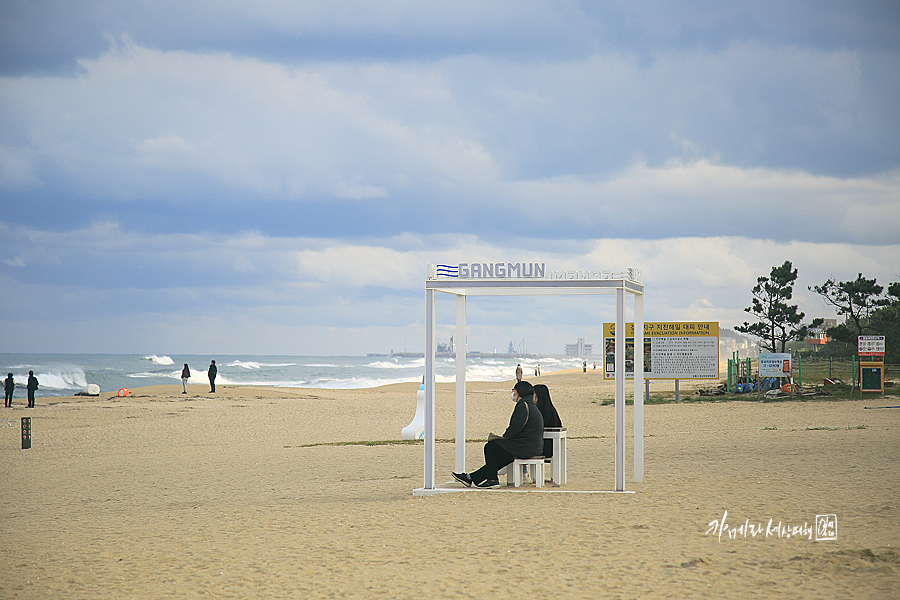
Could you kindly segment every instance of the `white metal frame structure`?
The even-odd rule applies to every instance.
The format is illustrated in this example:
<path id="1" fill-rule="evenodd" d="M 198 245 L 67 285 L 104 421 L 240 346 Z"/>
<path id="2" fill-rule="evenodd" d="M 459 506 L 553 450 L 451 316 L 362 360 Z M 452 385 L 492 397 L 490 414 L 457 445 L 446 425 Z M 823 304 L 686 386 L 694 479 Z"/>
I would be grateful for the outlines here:
<path id="1" fill-rule="evenodd" d="M 466 296 L 550 295 L 616 295 L 615 373 L 615 491 L 624 491 L 624 417 L 625 395 L 625 293 L 632 294 L 634 299 L 633 318 L 636 332 L 643 332 L 644 285 L 627 279 L 505 279 L 479 278 L 475 279 L 431 278 L 426 280 L 425 425 L 424 490 L 433 490 L 435 486 L 435 416 L 434 412 L 436 343 L 434 334 L 436 292 L 456 295 L 456 399 L 455 472 L 465 472 L 466 408 Z M 635 351 L 634 359 L 634 482 L 641 482 L 643 477 L 643 351 Z"/>

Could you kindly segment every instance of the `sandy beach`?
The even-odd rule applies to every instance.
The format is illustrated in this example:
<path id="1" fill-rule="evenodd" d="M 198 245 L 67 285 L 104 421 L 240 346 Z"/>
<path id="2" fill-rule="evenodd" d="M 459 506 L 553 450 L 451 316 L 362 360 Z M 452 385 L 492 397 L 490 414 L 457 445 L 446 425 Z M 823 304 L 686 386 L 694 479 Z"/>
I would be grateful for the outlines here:
<path id="1" fill-rule="evenodd" d="M 632 469 L 632 407 L 626 409 L 626 489 L 635 493 L 575 493 L 614 489 L 614 407 L 601 402 L 612 397 L 614 387 L 597 373 L 570 371 L 530 379 L 547 383 L 568 433 L 568 483 L 562 487 L 478 490 L 424 497 L 412 496 L 423 483 L 423 443 L 399 443 L 400 431 L 414 416 L 416 383 L 361 390 L 335 390 L 220 386 L 213 396 L 205 386 L 191 386 L 184 396 L 179 385 L 135 389 L 130 396 L 43 398 L 32 411 L 18 404 L 0 418 L 0 475 L 1 479 L 0 598 L 509 598 L 900 598 L 900 408 L 865 409 L 898 403 L 875 396 L 853 401 L 777 402 L 691 402 L 645 406 L 645 481 L 635 484 Z M 481 447 L 489 431 L 502 433 L 511 411 L 510 383 L 468 383 L 467 470 L 482 465 Z M 438 384 L 435 435 L 444 441 L 454 437 L 453 384 Z M 437 445 L 437 481 L 451 481 L 453 443 Z M 835 515 L 834 540 L 817 540 L 816 515 Z M 32 449 L 21 450 L 19 418 L 32 416 Z M 700 384 L 681 383 L 683 399 Z M 654 382 L 651 394 L 669 385 Z"/>

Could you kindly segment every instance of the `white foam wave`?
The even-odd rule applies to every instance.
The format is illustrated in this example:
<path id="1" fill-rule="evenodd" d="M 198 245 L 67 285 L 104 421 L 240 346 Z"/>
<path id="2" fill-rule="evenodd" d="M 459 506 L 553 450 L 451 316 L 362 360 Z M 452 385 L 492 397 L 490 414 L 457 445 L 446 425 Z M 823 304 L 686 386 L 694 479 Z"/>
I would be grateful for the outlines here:
<path id="1" fill-rule="evenodd" d="M 246 361 L 236 360 L 224 365 L 230 367 L 237 367 L 252 370 L 258 370 L 264 368 L 280 368 L 297 366 L 297 363 L 270 363 L 254 361 Z"/>
<path id="2" fill-rule="evenodd" d="M 53 369 L 48 372 L 44 372 L 36 374 L 40 388 L 44 388 L 57 390 L 78 389 L 83 389 L 87 383 L 84 371 L 76 367 L 67 368 Z"/>
<path id="3" fill-rule="evenodd" d="M 155 373 L 143 372 L 138 373 L 133 373 L 125 375 L 130 378 L 140 379 L 149 378 L 153 378 L 161 376 Z"/>
<path id="4" fill-rule="evenodd" d="M 466 368 L 466 379 L 469 381 L 487 381 L 492 382 L 514 378 L 514 370 L 507 365 L 498 366 L 488 365 L 473 365 Z"/>
<path id="5" fill-rule="evenodd" d="M 168 356 L 163 356 L 152 355 L 143 357 L 145 360 L 149 360 L 155 364 L 162 365 L 173 365 L 174 363 L 173 359 Z"/>
<path id="6" fill-rule="evenodd" d="M 261 364 L 257 362 L 251 361 L 244 361 L 236 360 L 228 364 L 225 366 L 234 367 L 238 367 L 250 370 L 257 370 L 261 369 Z"/>
<path id="7" fill-rule="evenodd" d="M 255 380 L 221 380 L 218 376 L 216 380 L 217 385 L 224 384 L 242 386 L 288 387 L 286 388 L 297 387 L 305 387 L 309 385 L 309 381 L 301 380 L 296 381 L 286 380 L 282 381 L 276 380 L 267 381 Z M 203 383 L 208 384 L 208 380 L 204 380 L 197 382 L 191 381 L 188 383 Z"/>
<path id="8" fill-rule="evenodd" d="M 369 364 L 368 367 L 380 369 L 405 369 L 414 368 L 418 365 L 412 364 L 403 364 L 396 362 L 378 361 Z"/>
<path id="9" fill-rule="evenodd" d="M 412 381 L 408 378 L 350 378 L 346 379 L 323 380 L 310 382 L 311 387 L 326 389 L 353 389 L 370 388 L 398 383 L 409 383 Z M 447 378 L 436 375 L 436 381 L 443 382 L 448 382 L 453 381 L 453 378 Z"/>
<path id="10" fill-rule="evenodd" d="M 181 382 L 181 370 L 164 373 L 159 373 L 143 372 L 127 374 L 126 377 L 136 379 L 153 379 L 163 377 Z M 208 384 L 209 382 L 207 371 L 202 371 L 192 370 L 192 374 L 188 381 L 189 384 Z M 217 376 L 216 381 L 219 384 L 231 383 L 230 381 L 226 381 L 220 372 Z"/>

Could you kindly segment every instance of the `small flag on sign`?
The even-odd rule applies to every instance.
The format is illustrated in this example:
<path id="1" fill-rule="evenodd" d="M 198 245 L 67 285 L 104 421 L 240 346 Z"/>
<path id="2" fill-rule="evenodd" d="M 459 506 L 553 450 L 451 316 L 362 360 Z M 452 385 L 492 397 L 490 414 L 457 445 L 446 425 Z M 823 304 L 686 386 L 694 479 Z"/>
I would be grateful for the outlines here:
<path id="1" fill-rule="evenodd" d="M 438 264 L 437 267 L 437 276 L 454 277 L 458 277 L 458 266 L 454 265 L 442 265 Z"/>

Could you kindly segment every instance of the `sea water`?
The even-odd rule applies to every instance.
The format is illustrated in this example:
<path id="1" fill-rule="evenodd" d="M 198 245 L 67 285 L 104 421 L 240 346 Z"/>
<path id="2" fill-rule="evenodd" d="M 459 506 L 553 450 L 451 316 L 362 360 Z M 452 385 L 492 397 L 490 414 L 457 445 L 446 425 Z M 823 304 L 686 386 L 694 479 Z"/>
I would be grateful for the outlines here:
<path id="1" fill-rule="evenodd" d="M 11 372 L 17 384 L 14 399 L 25 398 L 28 371 L 32 370 L 39 381 L 38 397 L 66 396 L 81 392 L 87 384 L 97 384 L 103 394 L 121 389 L 168 384 L 180 384 L 183 364 L 188 363 L 191 373 L 189 384 L 208 385 L 207 370 L 211 360 L 216 360 L 218 371 L 216 385 L 357 389 L 403 382 L 421 382 L 424 375 L 424 357 L 249 356 L 66 354 L 0 354 L 0 380 Z M 466 381 L 501 381 L 514 379 L 516 365 L 521 363 L 527 380 L 539 363 L 543 372 L 581 367 L 581 359 L 550 357 L 533 358 L 515 357 L 469 357 L 466 362 Z M 437 357 L 435 365 L 435 374 L 437 382 L 454 382 L 456 370 L 455 357 Z"/>

